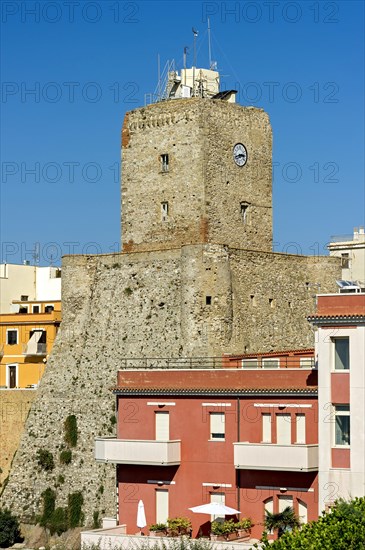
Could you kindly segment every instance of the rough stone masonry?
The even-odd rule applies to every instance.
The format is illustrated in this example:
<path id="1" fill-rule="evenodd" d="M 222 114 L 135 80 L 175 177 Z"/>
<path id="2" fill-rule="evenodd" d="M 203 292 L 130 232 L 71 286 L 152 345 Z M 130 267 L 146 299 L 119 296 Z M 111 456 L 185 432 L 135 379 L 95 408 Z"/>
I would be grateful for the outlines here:
<path id="1" fill-rule="evenodd" d="M 97 464 L 93 458 L 94 437 L 114 434 L 114 398 L 109 389 L 115 383 L 118 369 L 128 358 L 211 357 L 223 354 L 313 347 L 314 339 L 305 317 L 314 312 L 314 293 L 335 291 L 335 279 L 340 277 L 339 258 L 291 255 L 272 253 L 271 128 L 267 114 L 260 109 L 243 107 L 220 100 L 194 98 L 165 101 L 127 113 L 122 130 L 122 210 L 123 250 L 121 254 L 90 256 L 67 256 L 63 258 L 62 277 L 63 321 L 36 398 L 30 412 L 8 483 L 1 497 L 1 504 L 9 506 L 25 520 L 34 518 L 40 510 L 42 492 L 49 486 L 57 491 L 57 506 L 66 506 L 69 492 L 83 492 L 84 525 L 91 525 L 94 513 L 116 517 L 115 467 L 110 464 Z M 64 422 L 71 413 L 77 417 L 78 439 L 70 464 L 62 464 L 58 458 L 65 447 Z M 51 472 L 40 468 L 34 456 L 39 448 L 52 452 L 55 465 Z M 236 166 L 232 152 L 236 143 L 243 143 L 247 150 L 248 160 L 244 166 Z"/>

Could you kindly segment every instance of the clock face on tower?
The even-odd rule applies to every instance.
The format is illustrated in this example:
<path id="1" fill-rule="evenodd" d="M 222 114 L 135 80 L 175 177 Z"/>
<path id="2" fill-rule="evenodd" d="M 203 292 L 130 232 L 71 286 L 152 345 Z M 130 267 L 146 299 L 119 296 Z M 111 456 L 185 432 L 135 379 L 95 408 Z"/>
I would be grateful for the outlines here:
<path id="1" fill-rule="evenodd" d="M 245 165 L 247 161 L 247 156 L 248 158 L 246 147 L 241 143 L 236 143 L 233 149 L 233 155 L 234 161 L 237 165 L 241 167 Z"/>

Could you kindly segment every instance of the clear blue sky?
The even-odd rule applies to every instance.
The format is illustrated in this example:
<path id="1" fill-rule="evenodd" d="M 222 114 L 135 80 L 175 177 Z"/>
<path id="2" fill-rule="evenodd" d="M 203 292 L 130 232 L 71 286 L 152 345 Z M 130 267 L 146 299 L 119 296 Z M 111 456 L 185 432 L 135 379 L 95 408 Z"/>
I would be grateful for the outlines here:
<path id="1" fill-rule="evenodd" d="M 274 137 L 273 159 L 275 170 L 273 186 L 275 250 L 314 254 L 324 250 L 331 234 L 352 234 L 353 227 L 364 223 L 364 7 L 363 1 L 247 2 L 184 2 L 52 1 L 2 1 L 2 16 L 1 236 L 2 246 L 1 261 L 18 262 L 31 258 L 30 250 L 39 242 L 40 263 L 45 266 L 51 258 L 59 264 L 61 254 L 117 250 L 120 242 L 120 131 L 125 112 L 144 104 L 144 94 L 153 91 L 157 83 L 157 54 L 163 63 L 173 57 L 181 68 L 183 47 L 190 46 L 188 64 L 192 64 L 192 25 L 198 30 L 198 66 L 208 65 L 207 18 L 209 14 L 212 30 L 212 50 L 226 88 L 238 88 L 240 104 L 263 107 L 270 115 Z"/>

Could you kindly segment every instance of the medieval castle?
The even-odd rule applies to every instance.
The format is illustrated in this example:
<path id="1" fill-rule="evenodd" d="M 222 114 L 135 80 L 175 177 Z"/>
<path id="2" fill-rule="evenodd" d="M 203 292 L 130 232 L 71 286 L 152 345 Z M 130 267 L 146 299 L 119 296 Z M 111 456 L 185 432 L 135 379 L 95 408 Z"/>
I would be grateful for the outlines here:
<path id="1" fill-rule="evenodd" d="M 219 74 L 211 70 L 190 69 L 170 76 L 167 98 L 126 113 L 122 131 L 122 253 L 96 256 L 67 256 L 63 258 L 62 276 L 63 321 L 49 362 L 27 420 L 26 427 L 1 500 L 24 520 L 31 521 L 39 511 L 42 493 L 48 486 L 57 492 L 57 506 L 65 506 L 69 492 L 81 491 L 84 498 L 85 525 L 90 525 L 94 512 L 115 516 L 116 498 L 115 467 L 109 464 L 97 464 L 94 459 L 94 438 L 114 431 L 114 397 L 109 389 L 115 383 L 118 368 L 128 360 L 143 359 L 145 365 L 153 367 L 156 358 L 182 360 L 193 358 L 202 362 L 224 354 L 313 347 L 313 334 L 306 319 L 315 309 L 313 294 L 320 288 L 321 292 L 333 292 L 341 272 L 338 258 L 290 255 L 272 252 L 272 133 L 268 115 L 261 109 L 240 106 L 234 102 L 234 92 L 219 92 Z M 70 464 L 60 463 L 59 456 L 64 446 L 64 422 L 69 415 L 76 415 L 78 439 Z M 36 458 L 37 449 L 45 449 L 54 455 L 54 469 L 48 471 L 39 467 Z"/>

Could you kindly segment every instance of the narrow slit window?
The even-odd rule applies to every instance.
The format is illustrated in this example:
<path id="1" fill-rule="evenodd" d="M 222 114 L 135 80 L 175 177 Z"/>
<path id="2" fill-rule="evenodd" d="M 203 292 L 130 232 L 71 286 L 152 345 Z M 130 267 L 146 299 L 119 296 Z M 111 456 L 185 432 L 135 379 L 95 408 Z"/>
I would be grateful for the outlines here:
<path id="1" fill-rule="evenodd" d="M 242 222 L 246 224 L 247 222 L 248 224 L 248 215 L 249 203 L 245 202 L 241 202 L 240 205 L 240 213 Z"/>
<path id="2" fill-rule="evenodd" d="M 169 170 L 169 155 L 167 154 L 162 154 L 160 158 L 161 158 L 161 168 L 162 172 L 168 172 Z"/>
<path id="3" fill-rule="evenodd" d="M 205 301 L 206 301 L 206 305 L 211 305 L 212 301 L 212 297 L 210 296 L 206 296 Z"/>
<path id="4" fill-rule="evenodd" d="M 167 221 L 169 212 L 169 207 L 168 202 L 162 202 L 161 205 L 161 220 L 163 221 Z"/>

